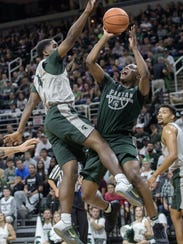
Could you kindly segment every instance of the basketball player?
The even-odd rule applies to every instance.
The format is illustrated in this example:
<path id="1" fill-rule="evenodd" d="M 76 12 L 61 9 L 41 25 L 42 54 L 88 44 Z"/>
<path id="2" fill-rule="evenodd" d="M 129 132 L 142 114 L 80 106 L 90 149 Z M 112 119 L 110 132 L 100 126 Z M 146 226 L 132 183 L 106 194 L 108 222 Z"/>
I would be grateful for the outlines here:
<path id="1" fill-rule="evenodd" d="M 97 129 L 108 142 L 110 146 L 117 156 L 121 166 L 128 179 L 136 188 L 142 197 L 144 201 L 145 206 L 154 226 L 154 235 L 158 244 L 165 237 L 165 233 L 157 230 L 158 215 L 153 203 L 152 196 L 147 184 L 144 182 L 139 173 L 139 162 L 137 158 L 137 150 L 133 142 L 133 139 L 131 135 L 132 129 L 136 122 L 138 116 L 144 103 L 145 98 L 149 92 L 149 72 L 146 64 L 137 47 L 135 26 L 132 26 L 130 31 L 129 44 L 135 58 L 136 64 L 130 64 L 122 69 L 120 82 L 113 80 L 102 68 L 97 62 L 97 59 L 102 49 L 110 38 L 115 35 L 108 33 L 104 28 L 104 33 L 100 40 L 96 44 L 90 52 L 86 61 L 89 70 L 96 82 L 98 82 L 102 91 L 97 121 Z M 104 210 L 106 218 L 106 230 L 110 231 L 114 228 L 115 222 L 115 216 L 107 212 L 110 211 L 110 206 L 97 194 L 98 184 L 104 175 L 106 170 L 100 162 L 100 160 L 97 154 L 93 153 L 87 162 L 82 173 L 84 179 L 82 183 L 82 192 L 83 200 Z M 118 190 L 118 184 L 115 191 L 121 195 L 121 194 Z"/>
<path id="2" fill-rule="evenodd" d="M 117 158 L 107 143 L 94 128 L 90 121 L 87 119 L 78 115 L 74 108 L 74 96 L 70 86 L 67 73 L 64 64 L 64 58 L 72 47 L 82 31 L 87 21 L 89 15 L 92 11 L 96 0 L 89 0 L 84 11 L 75 23 L 71 26 L 65 39 L 58 47 L 57 44 L 53 39 L 47 39 L 40 41 L 37 45 L 37 53 L 43 59 L 39 64 L 36 71 L 33 87 L 27 104 L 23 112 L 17 131 L 5 137 L 5 142 L 21 142 L 22 134 L 27 121 L 33 110 L 41 100 L 47 112 L 45 120 L 45 131 L 51 144 L 52 144 L 53 151 L 60 165 L 63 172 L 63 180 L 60 187 L 59 196 L 62 211 L 61 216 L 61 220 L 53 227 L 56 233 L 69 244 L 72 243 L 82 243 L 74 229 L 71 222 L 71 215 L 74 192 L 74 188 L 77 178 L 77 161 L 85 160 L 82 145 L 90 148 L 97 152 L 101 161 L 117 179 L 118 184 L 120 184 L 119 188 L 133 200 L 133 197 L 138 198 L 131 193 L 131 187 L 128 191 L 126 185 L 121 181 L 125 180 L 125 183 L 129 184 L 119 165 Z"/>
<path id="3" fill-rule="evenodd" d="M 161 141 L 162 139 L 162 152 L 164 156 L 164 159 L 161 165 L 160 165 L 149 179 L 148 182 L 150 186 L 155 182 L 157 177 L 168 169 L 173 172 L 173 180 L 174 192 L 171 209 L 170 210 L 171 217 L 175 228 L 177 243 L 182 244 L 183 242 L 183 132 L 179 126 L 174 122 L 176 119 L 176 109 L 172 106 L 167 104 L 161 106 L 159 110 L 157 118 L 159 124 L 163 126 Z"/>
<path id="4" fill-rule="evenodd" d="M 26 141 L 20 145 L 12 147 L 0 147 L 0 158 L 6 157 L 16 153 L 28 151 L 29 149 L 33 149 L 35 146 L 39 141 L 39 140 L 33 138 L 31 139 L 30 139 Z"/>

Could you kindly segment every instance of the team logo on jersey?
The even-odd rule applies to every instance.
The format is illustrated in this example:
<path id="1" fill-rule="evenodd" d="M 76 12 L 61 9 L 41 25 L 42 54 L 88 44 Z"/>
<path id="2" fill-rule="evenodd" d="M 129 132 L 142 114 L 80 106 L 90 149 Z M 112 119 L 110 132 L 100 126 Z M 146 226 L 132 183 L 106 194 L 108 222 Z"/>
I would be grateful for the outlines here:
<path id="1" fill-rule="evenodd" d="M 133 93 L 126 92 L 122 92 L 116 91 L 112 89 L 111 89 L 109 94 L 105 97 L 108 99 L 108 107 L 114 110 L 120 110 L 127 106 L 129 102 L 130 103 L 133 103 Z"/>
<path id="2" fill-rule="evenodd" d="M 81 128 L 83 130 L 87 130 L 88 129 L 86 125 L 83 124 Z"/>

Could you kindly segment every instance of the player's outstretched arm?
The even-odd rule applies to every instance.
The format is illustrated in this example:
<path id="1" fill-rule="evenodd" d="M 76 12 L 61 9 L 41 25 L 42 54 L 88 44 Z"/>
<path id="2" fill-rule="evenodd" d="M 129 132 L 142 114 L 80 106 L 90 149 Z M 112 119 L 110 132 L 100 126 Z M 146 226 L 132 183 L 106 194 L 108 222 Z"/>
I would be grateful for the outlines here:
<path id="1" fill-rule="evenodd" d="M 7 143 L 10 144 L 17 145 L 21 143 L 22 143 L 22 135 L 27 122 L 30 117 L 33 110 L 40 101 L 40 99 L 39 95 L 35 92 L 31 92 L 28 102 L 25 107 L 21 117 L 17 131 L 11 134 L 9 134 L 4 137 L 4 143 L 7 144 Z"/>
<path id="2" fill-rule="evenodd" d="M 30 149 L 33 149 L 35 146 L 39 141 L 38 139 L 33 138 L 31 139 L 30 139 L 26 141 L 22 144 L 18 146 L 10 147 L 0 147 L 0 157 L 2 158 L 10 155 L 13 154 L 21 152 L 24 152 Z"/>
<path id="3" fill-rule="evenodd" d="M 94 7 L 95 1 L 96 0 L 89 0 L 87 4 L 85 9 L 81 15 L 77 20 L 70 28 L 66 37 L 64 41 L 59 45 L 58 50 L 60 56 L 62 57 L 66 56 L 67 52 L 72 48 L 75 42 L 78 38 L 82 32 L 85 26 L 88 19 L 88 17 L 92 11 Z"/>
<path id="4" fill-rule="evenodd" d="M 100 83 L 104 78 L 105 73 L 101 66 L 97 63 L 97 59 L 99 55 L 101 50 L 110 38 L 114 36 L 114 34 L 110 33 L 109 33 L 104 29 L 102 30 L 104 31 L 103 35 L 99 41 L 97 42 L 88 55 L 86 61 L 87 66 L 91 74 L 95 80 L 96 82 Z"/>
<path id="5" fill-rule="evenodd" d="M 132 49 L 135 59 L 137 66 L 138 71 L 140 76 L 139 84 L 139 88 L 143 96 L 144 94 L 144 96 L 148 95 L 150 87 L 149 81 L 149 77 L 150 77 L 148 68 L 146 63 L 138 49 L 137 45 L 136 32 L 135 26 L 132 26 L 130 31 L 129 32 L 130 35 L 129 40 L 130 48 Z"/>

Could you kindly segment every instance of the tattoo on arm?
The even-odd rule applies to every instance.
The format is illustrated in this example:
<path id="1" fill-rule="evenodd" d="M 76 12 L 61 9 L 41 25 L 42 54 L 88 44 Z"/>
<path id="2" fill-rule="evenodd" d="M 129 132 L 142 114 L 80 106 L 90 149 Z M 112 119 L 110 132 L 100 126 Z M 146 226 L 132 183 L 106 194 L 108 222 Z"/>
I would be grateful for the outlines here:
<path id="1" fill-rule="evenodd" d="M 5 155 L 5 151 L 1 149 L 0 150 L 0 157 L 4 157 Z"/>

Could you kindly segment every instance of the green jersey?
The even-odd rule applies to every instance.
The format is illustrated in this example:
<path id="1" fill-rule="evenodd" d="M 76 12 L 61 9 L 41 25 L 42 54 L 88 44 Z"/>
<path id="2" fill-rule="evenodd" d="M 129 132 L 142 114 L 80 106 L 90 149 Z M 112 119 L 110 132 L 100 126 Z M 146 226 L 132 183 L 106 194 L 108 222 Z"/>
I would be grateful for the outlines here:
<path id="1" fill-rule="evenodd" d="M 142 106 L 144 102 L 144 96 L 140 92 L 137 86 L 133 88 L 128 88 L 124 87 L 121 83 L 115 81 L 109 76 L 106 73 L 104 79 L 102 82 L 100 87 L 102 91 L 101 96 L 100 103 L 97 120 L 97 128 L 101 135 L 105 137 L 110 137 L 116 135 L 122 134 L 126 134 L 131 132 L 133 127 L 136 123 L 137 118 L 141 110 Z"/>

